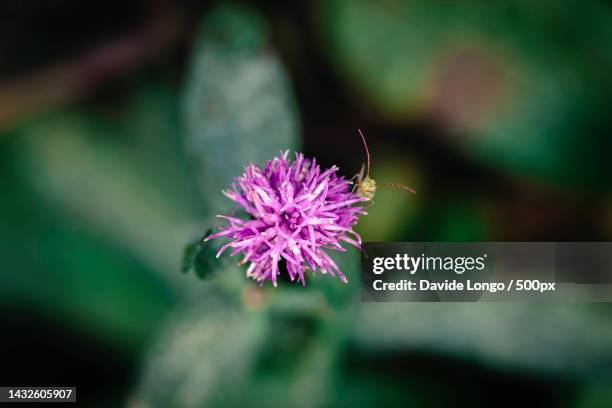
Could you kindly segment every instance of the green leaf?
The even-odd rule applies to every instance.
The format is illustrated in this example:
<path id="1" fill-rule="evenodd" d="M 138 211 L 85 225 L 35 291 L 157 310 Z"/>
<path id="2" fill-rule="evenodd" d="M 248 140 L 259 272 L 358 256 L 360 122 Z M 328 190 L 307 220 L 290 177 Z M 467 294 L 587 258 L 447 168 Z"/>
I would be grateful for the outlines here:
<path id="1" fill-rule="evenodd" d="M 265 322 L 260 316 L 232 310 L 222 303 L 217 302 L 215 296 L 202 303 L 200 308 L 193 309 L 188 313 L 178 312 L 172 319 L 172 323 L 157 341 L 151 351 L 150 358 L 144 368 L 141 383 L 134 396 L 145 405 L 204 407 L 205 406 L 243 406 L 253 399 L 251 395 L 244 391 L 251 379 L 252 367 L 263 341 L 265 330 Z"/>
<path id="2" fill-rule="evenodd" d="M 231 201 L 221 194 L 221 190 L 229 187 L 235 178 L 241 174 L 245 165 L 252 163 L 261 165 L 283 150 L 294 149 L 299 145 L 298 131 L 299 127 L 295 104 L 288 77 L 280 60 L 270 46 L 268 29 L 265 19 L 245 7 L 224 5 L 212 10 L 204 20 L 194 45 L 189 78 L 185 86 L 184 105 L 184 116 L 186 131 L 186 145 L 193 158 L 202 195 L 210 211 L 217 212 L 231 207 Z"/>
<path id="3" fill-rule="evenodd" d="M 79 212 L 66 212 L 61 202 L 53 200 L 30 183 L 30 175 L 44 183 L 56 178 L 62 170 L 53 166 L 44 160 L 38 160 L 31 169 L 23 150 L 30 147 L 15 133 L 15 138 L 0 149 L 0 195 L 11 199 L 0 201 L 0 258 L 3 266 L 0 270 L 0 303 L 9 310 L 31 309 L 44 319 L 79 335 L 94 336 L 127 354 L 139 352 L 149 340 L 176 301 L 176 294 L 157 273 L 135 254 L 129 246 L 124 246 L 83 222 Z M 55 143 L 61 143 L 53 132 L 45 132 L 34 140 L 45 145 L 51 151 Z M 74 170 L 68 178 L 79 179 L 86 169 L 82 167 Z M 70 163 L 66 156 L 60 155 L 63 163 Z M 72 207 L 84 211 L 92 207 Z M 72 195 L 73 201 L 78 202 L 79 198 Z M 56 183 L 48 188 L 59 187 Z"/>
<path id="4" fill-rule="evenodd" d="M 593 312 L 588 305 L 530 304 L 469 304 L 415 303 L 411 304 L 389 303 L 370 305 L 363 303 L 352 319 L 352 336 L 358 352 L 375 350 L 391 352 L 405 349 L 420 350 L 452 356 L 492 366 L 560 374 L 587 375 L 594 373 L 610 375 L 608 365 L 612 335 L 608 316 L 600 316 Z"/>
<path id="5" fill-rule="evenodd" d="M 177 310 L 166 330 L 153 347 L 149 360 L 144 368 L 142 379 L 135 396 L 145 404 L 158 403 L 185 406 L 248 406 L 253 401 L 265 401 L 264 406 L 282 406 L 308 395 L 309 405 L 328 406 L 334 397 L 333 386 L 337 354 L 341 347 L 342 331 L 346 325 L 340 324 L 340 315 L 324 301 L 319 292 L 305 290 L 293 292 L 259 289 L 267 293 L 265 297 L 275 297 L 255 311 L 240 307 L 235 303 L 228 304 L 223 297 L 213 294 L 188 308 Z"/>
<path id="6" fill-rule="evenodd" d="M 193 266 L 196 258 L 199 252 L 203 245 L 203 238 L 199 236 L 195 238 L 186 245 L 183 251 L 183 256 L 181 260 L 181 271 L 184 273 L 188 272 Z M 211 230 L 210 229 L 202 236 L 205 236 L 209 234 Z"/>
<path id="7" fill-rule="evenodd" d="M 210 278 L 213 273 L 220 269 L 223 265 L 222 261 L 215 256 L 220 247 L 218 240 L 204 241 L 203 238 L 211 234 L 214 230 L 210 228 L 203 234 L 199 235 L 185 246 L 181 263 L 181 270 L 185 273 L 193 268 L 196 276 L 202 279 Z"/>

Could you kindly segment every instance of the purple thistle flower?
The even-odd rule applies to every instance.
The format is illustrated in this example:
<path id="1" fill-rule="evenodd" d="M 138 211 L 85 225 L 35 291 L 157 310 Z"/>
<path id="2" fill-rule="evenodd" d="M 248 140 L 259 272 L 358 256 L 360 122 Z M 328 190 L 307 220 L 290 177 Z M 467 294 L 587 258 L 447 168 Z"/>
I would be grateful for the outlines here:
<path id="1" fill-rule="evenodd" d="M 352 228 L 360 215 L 365 214 L 364 208 L 356 204 L 369 200 L 352 192 L 352 184 L 343 177 L 338 177 L 336 165 L 322 172 L 315 159 L 305 159 L 302 154 L 296 152 L 295 159 L 291 164 L 286 150 L 281 156 L 268 161 L 264 169 L 252 164 L 247 166 L 243 175 L 237 178 L 232 190 L 224 191 L 225 195 L 243 208 L 252 218 L 245 220 L 231 216 L 218 215 L 229 221 L 229 225 L 224 227 L 218 232 L 207 237 L 205 241 L 224 236 L 230 237 L 230 242 L 222 246 L 217 254 L 217 258 L 228 248 L 232 247 L 231 257 L 241 252 L 245 255 L 240 264 L 250 262 L 246 275 L 262 283 L 269 279 L 276 287 L 279 271 L 279 262 L 284 259 L 289 276 L 292 281 L 297 278 L 305 285 L 304 273 L 306 269 L 339 275 L 343 282 L 348 282 L 345 276 L 324 249 L 346 250 L 339 243 L 344 241 L 360 249 L 361 238 Z"/>

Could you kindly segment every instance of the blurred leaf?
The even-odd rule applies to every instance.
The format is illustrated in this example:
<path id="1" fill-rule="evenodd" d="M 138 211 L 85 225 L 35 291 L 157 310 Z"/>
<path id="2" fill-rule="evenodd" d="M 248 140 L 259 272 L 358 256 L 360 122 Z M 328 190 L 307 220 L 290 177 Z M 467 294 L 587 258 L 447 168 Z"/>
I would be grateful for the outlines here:
<path id="1" fill-rule="evenodd" d="M 588 305 L 505 304 L 479 303 L 450 305 L 441 303 L 396 304 L 390 303 L 364 304 L 352 320 L 353 325 L 352 334 L 359 350 L 422 350 L 450 355 L 494 366 L 567 375 L 600 376 L 612 377 L 612 351 L 609 346 L 612 336 L 612 331 L 608 318 L 592 312 Z"/>
<path id="2" fill-rule="evenodd" d="M 187 145 L 196 165 L 201 194 L 209 205 L 209 211 L 217 212 L 230 207 L 232 203 L 221 194 L 221 190 L 229 187 L 237 176 L 242 174 L 244 166 L 250 163 L 262 164 L 283 150 L 294 149 L 299 146 L 298 132 L 299 128 L 298 119 L 289 80 L 279 59 L 269 45 L 269 35 L 266 21 L 251 10 L 240 6 L 223 5 L 214 9 L 205 17 L 193 50 L 190 73 L 185 89 L 184 109 L 186 129 Z"/>
<path id="3" fill-rule="evenodd" d="M 179 110 L 179 92 L 161 80 L 138 88 L 121 106 L 121 115 L 114 115 L 106 121 L 110 126 L 107 132 L 103 132 L 105 138 L 115 137 L 121 143 L 134 152 L 132 159 L 135 166 L 141 168 L 147 175 L 151 184 L 159 185 L 167 197 L 180 197 L 181 212 L 198 217 L 203 215 L 202 200 L 197 190 L 198 182 L 194 176 L 183 143 Z M 95 124 L 100 128 L 100 123 Z"/>
<path id="4" fill-rule="evenodd" d="M 150 360 L 145 367 L 138 400 L 148 405 L 194 407 L 231 405 L 236 406 L 236 401 L 247 400 L 248 394 L 234 390 L 243 390 L 250 379 L 250 368 L 260 346 L 264 335 L 264 322 L 261 318 L 230 310 L 227 306 L 209 299 L 204 309 L 195 309 L 174 317 L 171 321 L 174 322 L 150 352 Z"/>
<path id="5" fill-rule="evenodd" d="M 0 195 L 11 199 L 0 201 L 0 257 L 2 264 L 0 271 L 0 303 L 11 310 L 19 311 L 32 309 L 54 324 L 86 336 L 94 336 L 127 354 L 139 352 L 156 330 L 175 300 L 174 295 L 159 277 L 139 259 L 125 249 L 74 221 L 74 216 L 45 201 L 45 197 L 25 181 L 22 173 L 23 140 L 14 139 L 0 150 L 0 162 L 4 163 L 0 171 Z"/>
<path id="6" fill-rule="evenodd" d="M 219 302 L 214 296 L 189 309 L 179 310 L 163 336 L 151 351 L 137 395 L 139 403 L 166 405 L 170 402 L 187 407 L 246 406 L 257 400 L 260 406 L 277 406 L 293 402 L 299 406 L 314 406 L 329 405 L 337 355 L 343 324 L 337 324 L 338 316 L 321 300 L 319 291 L 274 291 L 270 295 L 276 298 L 268 307 L 254 312 Z M 303 400 L 304 394 L 309 396 L 307 401 Z"/>
<path id="7" fill-rule="evenodd" d="M 63 111 L 32 122 L 17 131 L 16 138 L 22 144 L 17 152 L 23 182 L 38 192 L 43 200 L 71 217 L 74 224 L 82 225 L 120 246 L 154 270 L 176 289 L 183 292 L 189 291 L 191 286 L 176 273 L 183 243 L 195 230 L 195 221 L 198 214 L 196 197 L 181 193 L 189 190 L 189 173 L 182 170 L 178 143 L 171 140 L 177 138 L 176 114 L 171 101 L 173 94 L 162 88 L 144 90 L 126 103 L 124 114 L 110 118 L 99 112 L 76 110 Z M 156 151 L 157 147 L 146 147 L 147 143 L 158 146 L 163 152 Z"/>

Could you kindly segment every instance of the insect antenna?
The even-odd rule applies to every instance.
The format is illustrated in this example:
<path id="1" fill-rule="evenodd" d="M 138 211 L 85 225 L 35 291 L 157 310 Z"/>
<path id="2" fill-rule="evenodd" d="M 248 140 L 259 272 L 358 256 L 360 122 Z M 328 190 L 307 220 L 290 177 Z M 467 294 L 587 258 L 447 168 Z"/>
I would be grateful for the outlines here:
<path id="1" fill-rule="evenodd" d="M 371 162 L 371 158 L 369 150 L 364 136 L 360 128 L 358 131 L 360 135 L 364 145 L 367 157 L 367 172 L 366 176 L 369 177 L 370 171 Z"/>
<path id="2" fill-rule="evenodd" d="M 402 184 L 396 183 L 379 183 L 378 186 L 393 188 L 396 188 L 408 191 L 409 192 L 416 194 L 416 191 L 413 189 Z"/>

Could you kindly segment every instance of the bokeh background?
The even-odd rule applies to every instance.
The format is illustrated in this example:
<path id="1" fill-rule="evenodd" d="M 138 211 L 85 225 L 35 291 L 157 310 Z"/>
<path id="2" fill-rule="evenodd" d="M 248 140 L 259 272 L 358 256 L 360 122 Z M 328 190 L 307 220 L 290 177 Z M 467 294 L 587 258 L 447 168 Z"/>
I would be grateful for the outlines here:
<path id="1" fill-rule="evenodd" d="M 327 275 L 309 276 L 307 288 L 285 282 L 278 288 L 259 288 L 232 259 L 212 260 L 212 249 L 197 242 L 215 223 L 213 216 L 231 205 L 220 193 L 250 160 L 260 164 L 282 149 L 298 149 L 351 177 L 366 159 L 356 129 L 365 130 L 373 157 L 373 177 L 380 182 L 400 182 L 418 189 L 417 196 L 398 190 L 383 190 L 357 228 L 366 241 L 606 241 L 612 238 L 612 143 L 609 118 L 612 99 L 612 4 L 593 0 L 518 1 L 326 0 L 307 2 L 90 1 L 58 0 L 20 2 L 0 0 L 0 279 L 1 385 L 77 385 L 80 405 L 100 407 L 321 406 L 509 406 L 612 407 L 612 308 L 606 304 L 360 304 L 358 251 L 336 257 L 351 282 L 347 285 Z"/>

